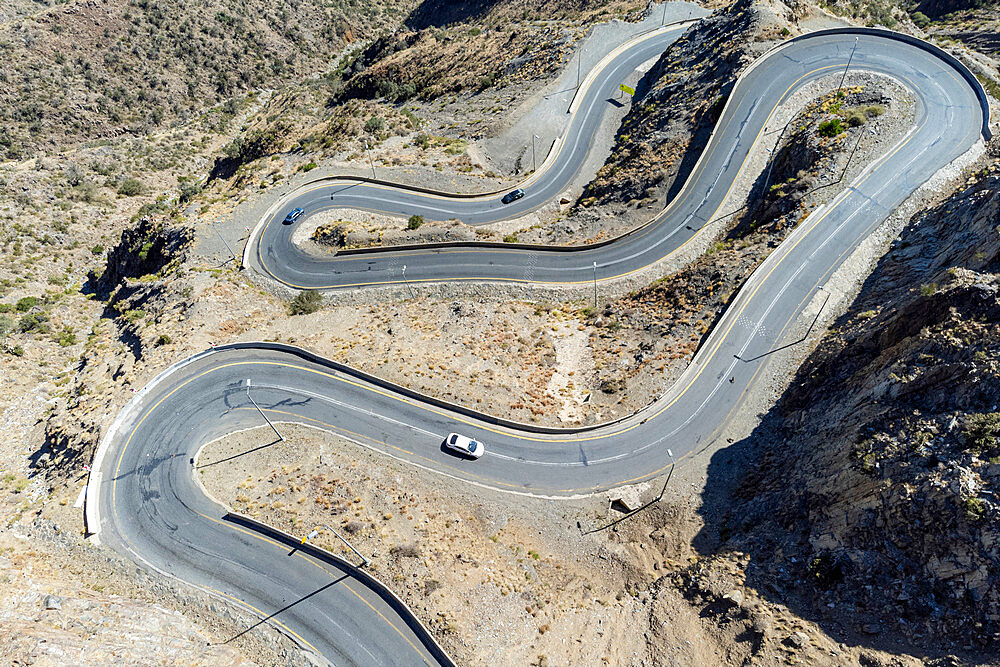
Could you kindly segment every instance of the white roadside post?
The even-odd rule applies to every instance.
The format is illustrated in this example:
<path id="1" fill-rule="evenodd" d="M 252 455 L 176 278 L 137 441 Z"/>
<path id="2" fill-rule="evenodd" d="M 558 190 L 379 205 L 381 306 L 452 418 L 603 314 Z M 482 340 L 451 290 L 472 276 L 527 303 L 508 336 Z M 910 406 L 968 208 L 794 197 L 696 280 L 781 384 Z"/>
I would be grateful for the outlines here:
<path id="1" fill-rule="evenodd" d="M 245 382 L 247 396 L 248 398 L 277 436 L 280 441 L 285 441 L 283 437 L 278 431 L 263 411 L 254 400 L 250 394 L 251 381 L 248 377 Z"/>

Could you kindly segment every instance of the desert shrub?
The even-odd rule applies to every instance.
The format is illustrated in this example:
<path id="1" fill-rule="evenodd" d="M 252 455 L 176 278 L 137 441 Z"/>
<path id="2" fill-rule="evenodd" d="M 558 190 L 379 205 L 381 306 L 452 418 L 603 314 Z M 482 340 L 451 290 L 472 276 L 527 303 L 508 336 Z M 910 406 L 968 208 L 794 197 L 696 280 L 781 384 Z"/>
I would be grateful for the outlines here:
<path id="1" fill-rule="evenodd" d="M 863 111 L 859 109 L 850 109 L 845 116 L 845 120 L 850 127 L 857 127 L 865 124 L 867 117 Z"/>
<path id="2" fill-rule="evenodd" d="M 931 24 L 931 20 L 925 13 L 918 11 L 914 11 L 910 16 L 911 19 L 916 26 L 922 29 L 926 28 Z"/>
<path id="3" fill-rule="evenodd" d="M 292 300 L 289 304 L 288 312 L 291 316 L 314 313 L 322 306 L 322 297 L 320 293 L 314 290 L 300 291 Z"/>
<path id="4" fill-rule="evenodd" d="M 381 118 L 376 116 L 372 116 L 364 123 L 364 131 L 370 134 L 375 134 L 384 130 L 385 124 L 384 120 Z"/>
<path id="5" fill-rule="evenodd" d="M 966 518 L 971 521 L 978 521 L 982 519 L 986 510 L 986 506 L 982 499 L 975 497 L 969 497 L 964 499 L 963 503 L 965 511 Z"/>
<path id="6" fill-rule="evenodd" d="M 970 415 L 966 421 L 966 427 L 963 433 L 966 439 L 966 449 L 976 455 L 992 452 L 1000 446 L 1000 411 L 992 413 L 978 413 Z"/>
<path id="7" fill-rule="evenodd" d="M 407 228 L 411 230 L 416 230 L 423 224 L 424 220 L 422 216 L 418 215 L 411 215 L 408 220 Z"/>
<path id="8" fill-rule="evenodd" d="M 75 334 L 71 327 L 65 327 L 52 338 L 62 347 L 67 347 L 73 345 L 77 342 Z"/>
<path id="9" fill-rule="evenodd" d="M 180 183 L 179 189 L 180 191 L 179 198 L 182 203 L 188 202 L 201 193 L 202 187 L 196 180 L 185 180 Z"/>
<path id="10" fill-rule="evenodd" d="M 35 306 L 39 304 L 40 301 L 38 297 L 32 296 L 26 296 L 17 301 L 15 308 L 18 312 L 26 312 Z"/>
<path id="11" fill-rule="evenodd" d="M 807 567 L 810 579 L 815 584 L 822 589 L 829 589 L 838 583 L 843 579 L 845 572 L 845 563 L 840 559 L 828 553 L 824 553 L 811 559 Z"/>
<path id="12" fill-rule="evenodd" d="M 130 178 L 125 179 L 118 188 L 118 194 L 125 196 L 136 196 L 141 194 L 144 189 L 142 182 L 135 178 Z"/>
<path id="13" fill-rule="evenodd" d="M 416 558 L 420 556 L 420 551 L 418 546 L 414 544 L 404 544 L 400 545 L 395 545 L 390 548 L 390 553 L 398 558 L 410 557 L 411 558 Z"/>
<path id="14" fill-rule="evenodd" d="M 48 316 L 40 312 L 38 313 L 30 313 L 25 315 L 19 320 L 17 328 L 21 333 L 29 333 L 33 332 L 46 333 L 49 331 Z"/>
<path id="15" fill-rule="evenodd" d="M 845 131 L 846 130 L 840 118 L 835 118 L 822 122 L 818 127 L 820 135 L 827 137 L 833 137 Z"/>
<path id="16" fill-rule="evenodd" d="M 6 315 L 0 315 L 0 340 L 8 336 L 14 329 L 16 325 L 14 319 Z"/>
<path id="17" fill-rule="evenodd" d="M 105 247 L 100 244 L 95 244 L 91 249 L 92 254 L 97 255 L 103 254 L 105 251 Z"/>

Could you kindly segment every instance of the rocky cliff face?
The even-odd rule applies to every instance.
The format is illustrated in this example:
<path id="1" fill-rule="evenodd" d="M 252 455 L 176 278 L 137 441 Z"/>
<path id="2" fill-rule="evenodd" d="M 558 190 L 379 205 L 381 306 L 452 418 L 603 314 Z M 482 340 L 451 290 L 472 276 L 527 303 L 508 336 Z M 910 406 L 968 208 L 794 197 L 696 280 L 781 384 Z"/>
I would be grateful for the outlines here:
<path id="1" fill-rule="evenodd" d="M 752 579 L 848 631 L 865 633 L 908 646 L 925 642 L 935 653 L 953 649 L 989 650 L 1000 645 L 1000 399 L 1000 236 L 1000 168 L 996 164 L 972 177 L 964 190 L 914 219 L 882 261 L 855 303 L 812 355 L 778 405 L 745 444 L 757 462 L 733 494 L 736 503 L 728 511 L 726 545 L 754 554 Z"/>
<path id="2" fill-rule="evenodd" d="M 144 217 L 134 226 L 123 231 L 120 241 L 115 247 L 108 251 L 106 265 L 102 270 L 89 272 L 88 279 L 90 287 L 98 293 L 109 293 L 129 278 L 136 278 L 157 273 L 172 261 L 179 264 L 184 250 L 194 237 L 194 230 L 171 225 L 161 218 Z"/>
<path id="3" fill-rule="evenodd" d="M 771 45 L 764 30 L 774 18 L 750 0 L 741 0 L 701 21 L 669 47 L 641 81 L 631 109 L 621 125 L 612 154 L 583 194 L 583 200 L 627 202 L 658 197 L 697 159 L 725 102 L 725 96 L 739 72 L 757 55 Z M 779 36 L 775 28 L 769 39 Z"/>
<path id="4" fill-rule="evenodd" d="M 169 305 L 186 309 L 185 290 L 174 284 L 178 278 L 171 271 L 180 265 L 193 235 L 192 229 L 175 227 L 159 218 L 143 218 L 134 226 L 125 230 L 118 244 L 108 252 L 104 272 L 91 272 L 88 283 L 93 291 L 107 300 L 104 317 L 92 330 L 76 370 L 74 382 L 66 396 L 55 404 L 45 426 L 45 443 L 34 456 L 35 467 L 49 468 L 61 475 L 71 466 L 78 466 L 90 461 L 115 398 L 111 386 L 131 384 L 133 368 L 148 346 L 169 343 L 169 336 L 157 338 L 147 324 L 156 322 Z"/>

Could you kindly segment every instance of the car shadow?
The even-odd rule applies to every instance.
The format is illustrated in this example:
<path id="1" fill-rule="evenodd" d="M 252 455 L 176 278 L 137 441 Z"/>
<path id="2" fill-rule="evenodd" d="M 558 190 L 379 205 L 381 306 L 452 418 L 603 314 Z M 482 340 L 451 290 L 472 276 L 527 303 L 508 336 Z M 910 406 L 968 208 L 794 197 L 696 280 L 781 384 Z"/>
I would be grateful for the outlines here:
<path id="1" fill-rule="evenodd" d="M 467 463 L 471 463 L 476 461 L 476 458 L 461 453 L 448 447 L 442 442 L 439 447 L 439 451 L 446 455 L 450 458 L 454 460 Z"/>

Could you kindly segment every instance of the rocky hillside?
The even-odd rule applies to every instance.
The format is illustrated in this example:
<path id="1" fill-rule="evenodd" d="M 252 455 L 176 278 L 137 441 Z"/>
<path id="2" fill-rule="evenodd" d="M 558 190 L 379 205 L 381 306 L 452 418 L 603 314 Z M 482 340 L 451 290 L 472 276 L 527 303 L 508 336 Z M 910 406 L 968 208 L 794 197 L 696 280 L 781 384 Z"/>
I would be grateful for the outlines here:
<path id="1" fill-rule="evenodd" d="M 661 197 L 681 174 L 681 180 L 697 159 L 725 102 L 724 95 L 742 69 L 780 36 L 771 16 L 761 16 L 766 10 L 749 0 L 741 0 L 699 22 L 669 47 L 641 81 L 632 107 L 619 129 L 613 152 L 583 195 L 584 203 L 630 202 Z"/>
<path id="2" fill-rule="evenodd" d="M 65 147 L 80 140 L 143 133 L 178 117 L 182 118 L 255 88 L 275 87 L 292 78 L 325 69 L 338 52 L 350 42 L 396 26 L 414 3 L 410 0 L 369 3 L 316 3 L 288 0 L 275 2 L 215 0 L 206 3 L 189 0 L 112 2 L 108 0 L 73 0 L 0 24 L 0 154 L 11 160 L 32 155 L 39 148 Z"/>
<path id="3" fill-rule="evenodd" d="M 550 0 L 541 3 L 510 0 L 495 2 L 452 3 L 436 0 L 423 2 L 405 21 L 405 29 L 376 40 L 346 67 L 346 84 L 337 98 L 341 102 L 353 98 L 381 98 L 397 103 L 413 98 L 431 100 L 446 94 L 482 90 L 497 84 L 504 85 L 527 79 L 533 79 L 556 71 L 575 40 L 580 26 L 614 17 L 636 20 L 645 16 L 647 3 L 635 0 L 600 2 L 593 0 Z"/>
<path id="4" fill-rule="evenodd" d="M 745 453 L 755 461 L 751 471 L 718 509 L 722 518 L 706 531 L 706 539 L 752 555 L 750 580 L 808 616 L 821 619 L 834 634 L 870 636 L 865 640 L 900 646 L 921 645 L 932 653 L 994 651 L 1000 641 L 1000 416 L 1000 242 L 995 226 L 1000 218 L 1000 165 L 994 164 L 971 179 L 962 191 L 911 221 L 867 283 L 860 297 L 808 360 L 780 402 L 751 438 L 735 446 L 727 455 Z M 721 452 L 714 464 L 720 476 L 724 467 Z"/>

